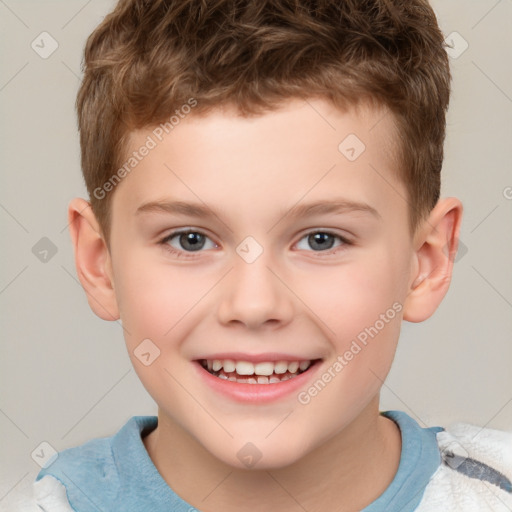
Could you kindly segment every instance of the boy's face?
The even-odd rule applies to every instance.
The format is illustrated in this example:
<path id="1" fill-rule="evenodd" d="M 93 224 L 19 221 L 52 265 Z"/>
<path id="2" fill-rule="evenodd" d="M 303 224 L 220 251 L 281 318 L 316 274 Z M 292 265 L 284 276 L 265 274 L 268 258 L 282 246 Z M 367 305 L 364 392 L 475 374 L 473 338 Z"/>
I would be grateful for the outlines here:
<path id="1" fill-rule="evenodd" d="M 159 427 L 181 432 L 227 464 L 244 467 L 243 455 L 262 456 L 259 467 L 281 467 L 296 461 L 377 406 L 378 392 L 393 360 L 402 318 L 401 308 L 411 284 L 414 251 L 408 229 L 407 191 L 398 177 L 392 115 L 368 108 L 343 113 L 336 110 L 320 99 L 305 101 L 294 100 L 278 111 L 247 119 L 219 109 L 205 117 L 189 116 L 160 141 L 150 129 L 132 135 L 129 154 L 146 144 L 148 135 L 156 144 L 117 187 L 112 201 L 111 256 L 112 278 L 129 354 L 140 379 L 159 407 Z M 241 384 L 209 375 L 198 360 L 233 359 L 240 361 L 315 361 L 304 374 L 273 384 Z M 170 207 L 176 201 L 212 210 L 206 217 Z M 307 204 L 350 203 L 337 211 L 318 208 L 305 211 Z M 173 231 L 189 229 L 197 235 L 168 237 Z"/>

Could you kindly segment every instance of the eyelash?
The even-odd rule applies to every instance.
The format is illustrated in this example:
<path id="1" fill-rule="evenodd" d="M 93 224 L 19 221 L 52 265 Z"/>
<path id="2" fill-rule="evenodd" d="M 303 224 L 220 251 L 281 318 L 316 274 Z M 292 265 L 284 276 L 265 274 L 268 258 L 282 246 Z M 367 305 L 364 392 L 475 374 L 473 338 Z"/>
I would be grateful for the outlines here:
<path id="1" fill-rule="evenodd" d="M 209 238 L 206 234 L 199 230 L 193 229 L 183 229 L 174 231 L 167 235 L 161 240 L 158 243 L 163 246 L 164 250 L 165 250 L 178 258 L 195 258 L 197 253 L 204 252 L 200 250 L 192 252 L 177 250 L 170 246 L 168 242 L 177 236 L 180 235 L 192 233 L 196 233 Z M 342 236 L 333 232 L 326 230 L 314 230 L 304 234 L 300 239 L 299 242 L 311 235 L 320 233 L 332 236 L 342 242 L 342 245 L 327 251 L 306 251 L 308 252 L 331 255 L 345 249 L 348 246 L 353 245 L 353 242 Z M 319 255 L 314 257 L 324 257 Z"/>

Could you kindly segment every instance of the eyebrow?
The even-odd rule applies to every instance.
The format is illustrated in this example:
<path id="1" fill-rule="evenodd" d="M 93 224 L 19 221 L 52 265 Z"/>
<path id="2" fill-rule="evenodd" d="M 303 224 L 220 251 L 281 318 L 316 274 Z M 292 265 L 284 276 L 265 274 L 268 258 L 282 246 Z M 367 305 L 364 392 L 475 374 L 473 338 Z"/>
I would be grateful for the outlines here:
<path id="1" fill-rule="evenodd" d="M 305 217 L 309 215 L 327 214 L 338 213 L 361 212 L 369 214 L 378 219 L 382 219 L 381 215 L 376 209 L 364 202 L 357 202 L 344 199 L 333 199 L 329 200 L 319 201 L 303 204 L 297 204 L 285 211 L 281 213 L 280 218 L 288 217 L 297 218 Z M 162 200 L 148 202 L 143 204 L 137 208 L 136 215 L 151 212 L 159 213 L 178 214 L 200 218 L 205 218 L 214 215 L 218 217 L 218 213 L 204 204 L 179 201 L 174 201 Z"/>

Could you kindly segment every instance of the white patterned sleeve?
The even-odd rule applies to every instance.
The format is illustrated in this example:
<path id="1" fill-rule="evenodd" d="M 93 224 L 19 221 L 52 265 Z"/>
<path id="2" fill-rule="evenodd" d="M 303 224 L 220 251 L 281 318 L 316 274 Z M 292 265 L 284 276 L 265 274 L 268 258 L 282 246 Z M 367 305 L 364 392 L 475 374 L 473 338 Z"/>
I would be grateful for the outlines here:
<path id="1" fill-rule="evenodd" d="M 33 489 L 34 503 L 37 508 L 33 509 L 39 512 L 75 512 L 70 505 L 68 500 L 65 486 L 58 480 L 50 475 L 46 475 L 41 479 L 33 483 Z"/>

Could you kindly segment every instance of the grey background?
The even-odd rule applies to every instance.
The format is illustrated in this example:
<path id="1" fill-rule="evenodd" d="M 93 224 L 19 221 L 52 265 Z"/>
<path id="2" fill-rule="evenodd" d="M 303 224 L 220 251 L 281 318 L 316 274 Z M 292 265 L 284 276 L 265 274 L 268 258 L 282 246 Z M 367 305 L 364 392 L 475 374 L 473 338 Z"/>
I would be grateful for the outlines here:
<path id="1" fill-rule="evenodd" d="M 81 52 L 87 36 L 114 4 L 103 0 L 47 1 L 0 0 L 1 73 L 0 77 L 1 157 L 0 219 L 2 231 L 0 298 L 2 334 L 0 369 L 0 422 L 1 434 L 0 510 L 13 510 L 14 502 L 24 497 L 39 469 L 30 454 L 45 440 L 58 451 L 117 431 L 131 415 L 156 414 L 156 407 L 136 377 L 125 348 L 120 325 L 102 321 L 92 314 L 76 277 L 66 218 L 66 206 L 73 196 L 87 197 L 80 172 L 74 103 L 80 77 Z M 463 247 L 456 263 L 450 292 L 434 316 L 422 324 L 404 323 L 395 363 L 383 388 L 381 409 L 403 409 L 424 425 L 448 425 L 459 420 L 512 431 L 512 145 L 512 73 L 510 64 L 512 0 L 437 0 L 433 4 L 446 37 L 456 30 L 470 46 L 451 62 L 454 77 L 444 167 L 443 195 L 459 196 L 465 208 L 461 237 Z M 30 46 L 46 30 L 60 45 L 53 54 L 44 60 Z M 46 236 L 58 251 L 41 262 L 32 250 Z M 463 49 L 460 42 L 455 44 L 456 54 Z"/>

